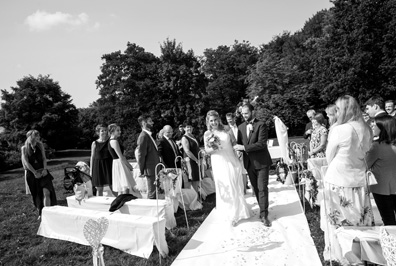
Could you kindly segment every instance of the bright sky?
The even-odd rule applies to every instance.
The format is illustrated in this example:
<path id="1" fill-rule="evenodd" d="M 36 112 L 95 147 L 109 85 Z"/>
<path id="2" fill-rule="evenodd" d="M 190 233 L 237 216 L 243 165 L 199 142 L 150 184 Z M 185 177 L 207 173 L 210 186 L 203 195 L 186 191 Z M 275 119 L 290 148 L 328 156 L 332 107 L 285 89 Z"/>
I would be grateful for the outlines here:
<path id="1" fill-rule="evenodd" d="M 53 80 L 59 82 L 63 91 L 71 95 L 77 108 L 86 107 L 99 98 L 95 83 L 102 64 L 101 55 L 125 50 L 127 42 L 135 43 L 156 56 L 160 56 L 160 45 L 168 38 L 182 44 L 184 51 L 191 49 L 199 56 L 208 48 L 216 48 L 221 45 L 231 46 L 236 39 L 241 42 L 245 40 L 257 47 L 268 42 L 275 36 L 285 31 L 294 32 L 301 29 L 306 21 L 319 11 L 333 6 L 329 0 L 203 0 L 196 1 L 186 0 L 118 0 L 114 1 L 102 0 L 0 0 L 0 90 L 16 86 L 16 81 L 26 76 L 50 75 Z"/>

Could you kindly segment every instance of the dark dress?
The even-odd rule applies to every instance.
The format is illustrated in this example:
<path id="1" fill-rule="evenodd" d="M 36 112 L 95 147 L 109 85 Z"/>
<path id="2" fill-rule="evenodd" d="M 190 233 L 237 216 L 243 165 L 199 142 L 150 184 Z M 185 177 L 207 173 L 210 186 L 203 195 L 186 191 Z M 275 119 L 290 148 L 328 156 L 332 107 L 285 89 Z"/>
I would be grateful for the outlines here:
<path id="1" fill-rule="evenodd" d="M 26 177 L 27 181 L 32 197 L 33 202 L 35 206 L 39 211 L 40 216 L 44 205 L 44 198 L 43 189 L 45 188 L 49 190 L 50 194 L 50 202 L 51 206 L 57 205 L 56 193 L 53 185 L 52 180 L 42 179 L 44 178 L 37 179 L 34 175 L 30 170 L 26 170 Z M 42 152 L 38 145 L 34 151 L 30 145 L 27 148 L 27 160 L 35 170 L 41 169 L 45 168 L 44 167 Z"/>
<path id="2" fill-rule="evenodd" d="M 92 178 L 93 186 L 97 187 L 112 186 L 112 167 L 113 159 L 108 147 L 109 141 L 110 140 L 106 140 L 108 141 L 102 142 L 95 141 L 95 153 L 93 158 L 92 173 Z"/>
<path id="3" fill-rule="evenodd" d="M 194 161 L 190 159 L 187 163 L 190 167 L 191 171 L 189 178 L 192 180 L 190 181 L 199 181 L 199 169 L 198 164 Z M 197 141 L 185 135 L 182 137 L 185 137 L 187 140 L 189 144 L 190 151 L 193 153 L 196 158 L 198 158 L 199 148 Z M 188 158 L 188 156 L 183 150 L 183 158 Z"/>

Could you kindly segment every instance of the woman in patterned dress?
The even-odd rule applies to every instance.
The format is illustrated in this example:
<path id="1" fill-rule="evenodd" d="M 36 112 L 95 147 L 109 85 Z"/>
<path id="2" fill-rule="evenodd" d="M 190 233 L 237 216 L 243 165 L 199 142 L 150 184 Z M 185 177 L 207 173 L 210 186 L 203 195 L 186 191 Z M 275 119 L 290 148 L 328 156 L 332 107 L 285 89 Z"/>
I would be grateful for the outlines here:
<path id="1" fill-rule="evenodd" d="M 369 126 L 365 123 L 358 102 L 352 97 L 347 95 L 341 97 L 336 101 L 337 111 L 337 121 L 331 130 L 331 132 L 326 150 L 326 157 L 328 164 L 328 168 L 324 177 L 324 187 L 323 191 L 324 197 L 321 208 L 321 228 L 325 233 L 325 247 L 323 255 L 325 260 L 336 260 L 342 263 L 359 262 L 358 258 L 348 255 L 348 258 L 343 256 L 340 245 L 334 230 L 342 226 L 371 226 L 375 223 L 371 207 L 368 188 L 365 176 L 366 166 L 364 159 L 367 151 L 369 150 L 372 139 L 372 132 Z"/>
<path id="2" fill-rule="evenodd" d="M 327 143 L 328 131 L 324 125 L 325 125 L 325 121 L 324 117 L 321 113 L 317 113 L 312 119 L 313 132 L 312 132 L 311 136 L 310 145 L 310 149 L 309 154 L 310 158 L 324 158 L 325 156 L 326 145 Z"/>

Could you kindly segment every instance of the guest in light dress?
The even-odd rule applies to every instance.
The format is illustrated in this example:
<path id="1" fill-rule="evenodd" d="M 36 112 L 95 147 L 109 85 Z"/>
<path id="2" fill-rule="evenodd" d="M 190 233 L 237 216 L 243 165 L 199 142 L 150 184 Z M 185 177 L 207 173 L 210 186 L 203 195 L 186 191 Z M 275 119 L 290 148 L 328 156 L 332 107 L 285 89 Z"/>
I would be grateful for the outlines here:
<path id="1" fill-rule="evenodd" d="M 326 158 L 329 166 L 324 177 L 324 200 L 321 207 L 321 228 L 325 233 L 325 239 L 324 260 L 336 260 L 342 263 L 347 263 L 357 258 L 350 257 L 344 258 L 334 230 L 342 226 L 370 226 L 374 225 L 374 220 L 370 202 L 368 187 L 365 177 L 366 165 L 364 160 L 366 152 L 369 150 L 372 138 L 372 133 L 370 127 L 364 122 L 361 110 L 359 105 L 353 97 L 347 95 L 341 97 L 336 101 L 337 111 L 337 121 L 331 131 L 326 151 Z"/>

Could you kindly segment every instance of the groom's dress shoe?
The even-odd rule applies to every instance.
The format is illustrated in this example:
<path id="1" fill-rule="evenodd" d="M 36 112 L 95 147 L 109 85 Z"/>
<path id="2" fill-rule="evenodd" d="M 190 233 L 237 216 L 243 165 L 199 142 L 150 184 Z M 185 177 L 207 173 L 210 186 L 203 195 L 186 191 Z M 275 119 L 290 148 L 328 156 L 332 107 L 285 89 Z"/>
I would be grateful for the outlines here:
<path id="1" fill-rule="evenodd" d="M 269 219 L 267 218 L 269 217 L 264 216 L 266 217 L 261 217 L 261 221 L 263 222 L 264 226 L 269 227 L 271 227 L 271 223 Z"/>

